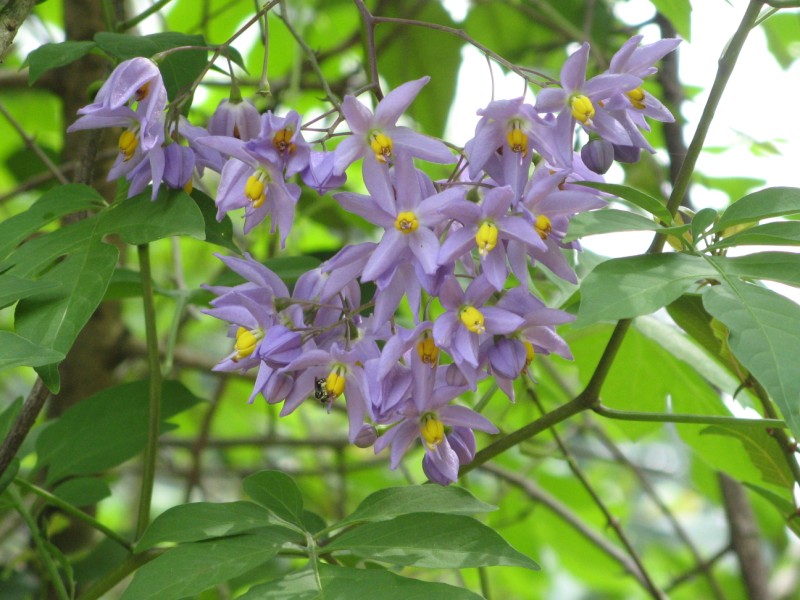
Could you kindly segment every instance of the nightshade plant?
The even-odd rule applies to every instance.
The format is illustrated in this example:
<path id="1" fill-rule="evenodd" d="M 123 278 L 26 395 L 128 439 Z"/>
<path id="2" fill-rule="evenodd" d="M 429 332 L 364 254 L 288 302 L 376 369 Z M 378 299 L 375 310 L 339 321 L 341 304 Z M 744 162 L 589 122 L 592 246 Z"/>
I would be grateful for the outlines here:
<path id="1" fill-rule="evenodd" d="M 615 44 L 583 39 L 545 64 L 510 60 L 447 22 L 437 2 L 426 19 L 382 16 L 386 4 L 336 3 L 359 21 L 352 40 L 364 39 L 364 66 L 337 79 L 311 44 L 315 24 L 282 1 L 259 5 L 217 46 L 200 36 L 169 31 L 145 36 L 122 33 L 171 3 L 163 0 L 128 22 L 106 5 L 107 30 L 88 40 L 46 44 L 27 56 L 31 83 L 89 54 L 102 55 L 109 70 L 65 131 L 90 131 L 93 153 L 108 129 L 116 139 L 105 175 L 115 189 L 112 203 L 90 185 L 94 156 L 87 153 L 73 184 L 26 133 L 18 131 L 61 183 L 0 224 L 0 298 L 14 308 L 13 331 L 1 331 L 0 367 L 34 367 L 38 377 L 26 402 L 11 402 L 0 415 L 0 490 L 4 509 L 21 517 L 37 550 L 36 568 L 24 573 L 9 562 L 0 583 L 29 597 L 180 599 L 225 586 L 220 598 L 356 598 L 384 589 L 387 597 L 469 598 L 519 595 L 520 582 L 489 575 L 484 567 L 501 565 L 538 570 L 530 540 L 503 531 L 527 552 L 516 551 L 493 527 L 471 516 L 493 509 L 462 487 L 471 471 L 520 490 L 590 541 L 628 577 L 604 583 L 610 597 L 661 597 L 690 578 L 657 575 L 574 456 L 603 448 L 635 477 L 668 519 L 702 576 L 686 597 L 733 597 L 751 583 L 716 565 L 674 518 L 616 435 L 597 425 L 588 412 L 623 422 L 669 422 L 705 426 L 679 430 L 694 453 L 745 483 L 780 518 L 779 529 L 798 533 L 793 490 L 800 477 L 793 438 L 800 436 L 800 389 L 791 353 L 800 337 L 800 308 L 760 283 L 764 279 L 797 285 L 797 254 L 769 251 L 732 259 L 727 248 L 757 244 L 797 245 L 796 221 L 759 222 L 800 213 L 800 189 L 767 188 L 737 199 L 726 211 L 682 207 L 709 124 L 749 30 L 787 3 L 751 2 L 723 58 L 701 122 L 670 184 L 645 190 L 605 180 L 659 168 L 653 124 L 675 122 L 652 77 L 683 41 L 677 36 L 612 35 Z M 310 422 L 338 437 L 324 438 L 346 474 L 348 452 L 428 485 L 377 485 L 354 511 L 347 506 L 344 474 L 339 507 L 324 517 L 310 510 L 291 476 L 293 456 L 263 457 L 272 468 L 238 476 L 250 501 L 205 492 L 201 461 L 216 413 L 260 415 L 266 410 L 272 421 L 264 443 L 315 447 L 315 441 L 274 433 L 285 422 Z M 518 97 L 492 97 L 466 126 L 475 133 L 461 146 L 430 125 L 431 100 L 454 75 L 431 63 L 383 72 L 376 25 L 454 37 L 520 77 L 526 84 Z M 33 427 L 42 405 L 66 383 L 82 330 L 91 337 L 100 302 L 133 296 L 142 298 L 147 379 L 99 387 L 51 421 Z M 208 399 L 209 371 L 247 384 L 207 404 L 195 443 L 173 434 L 166 441 L 192 450 L 184 503 L 174 503 L 151 522 L 157 466 L 180 472 L 180 461 L 159 465 L 160 434 Z M 570 467 L 570 495 L 580 490 L 610 525 L 616 541 L 608 541 L 536 482 L 529 456 L 556 454 Z M 109 525 L 86 508 L 110 494 L 106 480 L 124 461 L 143 453 L 135 524 Z M 217 248 L 196 265 L 194 290 L 177 274 L 174 289 L 154 285 L 150 245 L 169 237 L 179 264 L 181 237 L 203 239 Z M 121 550 L 99 569 L 56 545 L 54 510 L 98 531 Z M 602 261 L 579 245 L 584 236 L 625 231 L 654 232 L 646 254 Z M 173 376 L 180 361 L 190 362 L 177 345 L 188 317 L 203 324 L 204 336 L 228 343 L 187 342 L 217 358 L 192 384 Z M 629 382 L 612 368 L 630 348 L 626 337 L 643 348 L 634 361 L 659 362 L 671 385 L 651 392 L 652 381 Z M 260 29 L 263 45 L 260 81 L 251 80 L 237 38 Z M 268 51 L 278 34 L 298 52 L 290 77 L 275 77 Z M 159 348 L 155 294 L 175 299 L 176 313 Z M 758 408 L 753 418 L 734 417 L 724 395 Z M 439 577 L 441 569 L 478 569 L 477 582 Z M 125 245 L 136 246 L 139 274 L 131 273 L 119 256 Z M 548 9 L 563 34 L 580 32 L 558 8 Z M 326 244 L 303 252 L 313 226 L 327 234 Z M 550 429 L 555 446 L 536 445 L 529 440 Z M 581 332 L 607 334 L 595 352 Z M 542 594 L 559 596 L 556 577 L 539 586 Z M 469 14 L 503 15 L 487 4 L 473 6 Z M 671 324 L 645 316 L 664 307 Z M 324 100 L 302 98 L 302 88 L 323 92 Z M 554 427 L 573 422 L 569 440 Z M 109 592 L 132 572 L 122 592 Z M 720 553 L 740 552 L 734 540 Z"/>

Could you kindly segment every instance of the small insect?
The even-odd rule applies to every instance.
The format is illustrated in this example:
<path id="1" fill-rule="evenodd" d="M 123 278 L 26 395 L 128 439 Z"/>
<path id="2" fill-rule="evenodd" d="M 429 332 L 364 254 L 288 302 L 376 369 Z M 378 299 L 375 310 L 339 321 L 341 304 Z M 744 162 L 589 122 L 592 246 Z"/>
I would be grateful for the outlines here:
<path id="1" fill-rule="evenodd" d="M 329 401 L 329 394 L 326 388 L 326 378 L 318 378 L 315 380 L 314 393 L 314 397 L 318 400 L 323 404 L 327 404 Z"/>

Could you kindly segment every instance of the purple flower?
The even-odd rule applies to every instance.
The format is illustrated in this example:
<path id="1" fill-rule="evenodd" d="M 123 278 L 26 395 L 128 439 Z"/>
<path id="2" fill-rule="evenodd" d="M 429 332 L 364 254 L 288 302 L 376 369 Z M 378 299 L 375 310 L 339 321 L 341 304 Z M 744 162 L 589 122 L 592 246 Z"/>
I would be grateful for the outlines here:
<path id="1" fill-rule="evenodd" d="M 312 151 L 310 155 L 308 164 L 301 173 L 302 178 L 304 183 L 315 190 L 322 196 L 333 189 L 341 187 L 347 179 L 345 174 L 334 175 L 334 152 L 318 152 Z"/>
<path id="2" fill-rule="evenodd" d="M 560 78 L 562 88 L 548 88 L 541 91 L 537 96 L 535 107 L 538 112 L 558 113 L 557 122 L 568 123 L 571 130 L 575 118 L 585 127 L 611 142 L 623 144 L 629 143 L 629 137 L 623 126 L 599 104 L 617 93 L 633 89 L 641 84 L 641 78 L 626 74 L 601 74 L 587 81 L 585 76 L 589 53 L 589 45 L 585 43 L 566 60 L 562 68 Z"/>
<path id="3" fill-rule="evenodd" d="M 493 188 L 487 192 L 482 202 L 477 204 L 463 200 L 456 200 L 441 210 L 445 215 L 461 222 L 464 227 L 451 231 L 441 248 L 438 260 L 440 264 L 448 264 L 477 246 L 482 267 L 482 271 L 495 289 L 500 290 L 504 287 L 507 275 L 505 247 L 503 241 L 513 239 L 525 244 L 545 250 L 545 245 L 522 217 L 509 215 L 509 209 L 515 194 L 509 186 Z"/>
<path id="4" fill-rule="evenodd" d="M 374 162 L 365 164 L 364 177 L 370 196 L 351 193 L 340 193 L 335 195 L 336 200 L 347 210 L 361 216 L 370 222 L 383 227 L 385 231 L 374 252 L 365 266 L 362 275 L 364 281 L 374 280 L 398 266 L 401 261 L 410 259 L 418 263 L 424 273 L 431 275 L 436 272 L 439 247 L 438 237 L 432 229 L 445 219 L 442 208 L 464 192 L 453 188 L 423 199 L 423 193 L 410 156 L 402 153 L 397 155 L 394 172 L 395 180 L 393 185 L 388 173 Z"/>
<path id="5" fill-rule="evenodd" d="M 223 136 L 232 137 L 246 141 L 258 136 L 261 124 L 261 117 L 255 106 L 250 101 L 222 99 L 208 123 L 208 134 L 215 136 Z"/>
<path id="6" fill-rule="evenodd" d="M 296 111 L 290 110 L 285 117 L 278 117 L 270 111 L 261 116 L 261 126 L 258 136 L 246 142 L 245 149 L 260 162 L 278 165 L 286 178 L 300 172 L 308 166 L 310 153 L 310 146 L 303 138 L 301 128 L 301 117 Z"/>
<path id="7" fill-rule="evenodd" d="M 385 164 L 394 161 L 394 154 L 402 148 L 411 155 L 431 162 L 447 164 L 453 162 L 453 156 L 442 142 L 416 132 L 408 128 L 395 125 L 398 119 L 411 103 L 430 78 L 424 77 L 418 80 L 406 82 L 387 94 L 377 105 L 374 114 L 363 104 L 351 95 L 346 96 L 342 103 L 342 111 L 352 133 L 336 147 L 333 172 L 338 175 L 343 173 L 347 167 L 359 158 L 365 157 L 365 166 L 370 162 L 379 162 Z"/>

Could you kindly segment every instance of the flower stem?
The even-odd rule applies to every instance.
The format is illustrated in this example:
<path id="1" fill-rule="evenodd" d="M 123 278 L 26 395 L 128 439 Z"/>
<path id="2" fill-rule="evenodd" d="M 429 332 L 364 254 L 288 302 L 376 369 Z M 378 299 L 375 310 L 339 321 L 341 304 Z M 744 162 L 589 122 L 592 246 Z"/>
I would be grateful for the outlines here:
<path id="1" fill-rule="evenodd" d="M 13 482 L 20 487 L 35 494 L 46 501 L 47 503 L 57 507 L 65 513 L 78 519 L 83 521 L 116 542 L 130 552 L 133 548 L 133 544 L 117 533 L 101 523 L 92 516 L 84 512 L 67 502 L 47 491 L 23 479 L 16 477 Z"/>
<path id="2" fill-rule="evenodd" d="M 141 274 L 148 360 L 149 380 L 149 408 L 148 437 L 145 451 L 136 530 L 136 539 L 140 538 L 149 523 L 150 510 L 154 481 L 158 439 L 161 417 L 161 403 L 162 377 L 159 359 L 159 352 L 155 320 L 154 293 L 152 283 L 149 249 L 148 244 L 142 244 L 137 247 Z"/>

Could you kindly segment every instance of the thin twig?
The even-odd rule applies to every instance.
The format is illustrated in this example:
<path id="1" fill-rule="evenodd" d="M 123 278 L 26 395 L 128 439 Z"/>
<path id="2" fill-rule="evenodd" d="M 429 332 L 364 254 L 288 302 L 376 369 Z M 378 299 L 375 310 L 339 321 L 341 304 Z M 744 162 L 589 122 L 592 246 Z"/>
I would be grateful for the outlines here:
<path id="1" fill-rule="evenodd" d="M 33 426 L 44 404 L 51 394 L 40 378 L 37 378 L 18 416 L 0 447 L 0 478 L 6 470 Z"/>
<path id="2" fill-rule="evenodd" d="M 39 146 L 31 136 L 29 136 L 22 126 L 6 108 L 4 104 L 0 101 L 0 112 L 23 140 L 26 147 L 34 153 L 61 184 L 67 184 L 69 181 L 55 164 Z"/>

